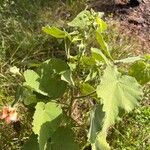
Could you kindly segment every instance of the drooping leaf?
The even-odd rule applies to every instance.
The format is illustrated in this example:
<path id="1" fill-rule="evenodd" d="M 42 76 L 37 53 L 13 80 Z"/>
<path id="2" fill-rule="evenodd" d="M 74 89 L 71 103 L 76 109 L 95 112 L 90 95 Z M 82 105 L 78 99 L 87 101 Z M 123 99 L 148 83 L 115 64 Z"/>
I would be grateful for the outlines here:
<path id="1" fill-rule="evenodd" d="M 38 69 L 38 71 L 36 72 L 32 70 L 28 70 L 24 72 L 24 76 L 26 81 L 24 85 L 27 86 L 28 86 L 34 90 L 35 91 L 43 95 L 48 96 L 51 98 L 57 98 L 62 96 L 66 89 L 66 87 L 67 83 L 61 80 L 61 76 L 60 73 L 69 69 L 67 63 L 62 60 L 58 59 L 50 59 L 42 63 L 42 64 Z"/>
<path id="2" fill-rule="evenodd" d="M 46 33 L 56 38 L 63 38 L 68 37 L 70 40 L 71 36 L 65 31 L 63 31 L 56 27 L 45 26 L 47 27 L 43 27 L 42 30 Z"/>
<path id="3" fill-rule="evenodd" d="M 108 66 L 105 70 L 100 84 L 97 88 L 97 94 L 100 99 L 101 97 L 101 102 L 103 105 L 103 111 L 105 112 L 105 116 L 103 121 L 103 125 L 102 129 L 97 136 L 97 138 L 95 144 L 100 145 L 96 147 L 102 147 L 104 147 L 99 150 L 111 149 L 109 147 L 108 149 L 108 144 L 106 140 L 107 134 L 107 132 L 110 126 L 114 124 L 116 119 L 117 119 L 119 112 L 119 108 L 123 109 L 128 112 L 132 110 L 138 103 L 138 100 L 141 98 L 142 94 L 141 86 L 139 85 L 135 79 L 135 78 L 125 75 L 123 75 L 119 72 L 115 66 Z M 97 150 L 100 149 L 98 148 L 97 148 Z"/>
<path id="4" fill-rule="evenodd" d="M 96 37 L 97 41 L 101 48 L 103 53 L 109 58 L 112 59 L 108 46 L 106 42 L 105 42 L 103 37 L 101 33 L 97 30 L 96 33 Z"/>
<path id="5" fill-rule="evenodd" d="M 44 150 L 48 139 L 59 126 L 60 116 L 62 114 L 62 110 L 61 110 L 60 106 L 59 106 L 55 103 L 54 102 L 50 102 L 46 103 L 46 104 L 42 102 L 38 102 L 35 108 L 36 108 L 36 110 L 33 117 L 33 132 L 38 135 L 38 139 L 40 148 L 40 150 Z"/>
<path id="6" fill-rule="evenodd" d="M 91 15 L 90 11 L 86 10 L 85 10 L 81 12 L 72 20 L 72 21 L 68 23 L 69 26 L 83 28 L 81 29 L 86 28 L 94 22 L 91 20 Z"/>
<path id="7" fill-rule="evenodd" d="M 150 63 L 148 63 L 143 61 L 139 61 L 135 63 L 131 66 L 131 67 L 129 71 L 129 74 L 134 77 L 135 77 L 138 82 L 143 85 L 144 84 L 150 81 Z"/>
<path id="8" fill-rule="evenodd" d="M 94 145 L 98 132 L 100 132 L 100 129 L 101 131 L 104 116 L 104 112 L 102 110 L 102 105 L 98 104 L 96 105 L 95 106 L 91 113 L 90 120 L 90 128 L 88 134 L 88 139 L 92 145 L 93 143 Z"/>
<path id="9" fill-rule="evenodd" d="M 56 130 L 51 138 L 51 142 L 48 143 L 48 147 L 47 150 L 79 150 L 79 146 L 74 140 L 74 136 L 73 131 L 69 128 L 65 127 L 61 127 Z"/>

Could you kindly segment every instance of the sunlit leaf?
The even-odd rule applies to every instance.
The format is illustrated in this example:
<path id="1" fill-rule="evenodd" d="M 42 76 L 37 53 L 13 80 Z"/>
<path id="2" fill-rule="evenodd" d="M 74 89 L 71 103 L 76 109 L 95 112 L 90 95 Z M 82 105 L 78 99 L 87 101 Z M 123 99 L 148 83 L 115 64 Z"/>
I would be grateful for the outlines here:
<path id="1" fill-rule="evenodd" d="M 49 102 L 45 104 L 46 103 L 40 102 L 38 102 L 35 108 L 36 108 L 36 110 L 33 117 L 33 132 L 38 135 L 38 139 L 40 148 L 40 150 L 44 150 L 45 149 L 48 138 L 52 136 L 52 135 L 59 126 L 60 118 L 61 113 L 62 115 L 62 111 L 60 107 L 60 106 L 53 102 Z"/>
<path id="2" fill-rule="evenodd" d="M 96 23 L 97 23 L 99 27 L 99 31 L 102 33 L 103 32 L 107 29 L 108 26 L 106 22 L 104 22 L 101 18 L 97 17 L 96 19 Z"/>
<path id="3" fill-rule="evenodd" d="M 138 101 L 141 97 L 143 93 L 141 87 L 134 78 L 126 75 L 122 75 L 117 69 L 115 66 L 108 66 L 105 70 L 100 84 L 97 88 L 97 94 L 100 99 L 101 97 L 101 102 L 103 105 L 103 111 L 105 114 L 103 122 L 103 126 L 101 131 L 98 134 L 95 144 L 100 145 L 96 147 L 104 147 L 99 150 L 111 149 L 109 148 L 108 147 L 108 143 L 106 142 L 107 132 L 110 126 L 114 124 L 116 119 L 117 119 L 119 112 L 119 108 L 123 109 L 128 112 L 130 112 L 138 103 Z"/>
<path id="4" fill-rule="evenodd" d="M 86 10 L 85 10 L 81 12 L 74 18 L 75 19 L 68 23 L 69 26 L 83 28 L 88 28 L 86 27 L 90 25 L 94 22 L 92 21 L 91 20 L 91 15 L 90 11 Z"/>
<path id="5" fill-rule="evenodd" d="M 100 46 L 102 51 L 107 57 L 112 59 L 108 46 L 106 42 L 105 42 L 103 37 L 101 33 L 97 30 L 96 32 L 96 36 L 97 42 L 98 42 Z"/>
<path id="6" fill-rule="evenodd" d="M 63 38 L 68 37 L 70 40 L 71 36 L 65 31 L 63 31 L 56 27 L 45 26 L 47 27 L 43 27 L 42 30 L 46 33 L 56 38 Z"/>
<path id="7" fill-rule="evenodd" d="M 39 93 L 47 96 L 47 92 L 46 94 L 44 91 L 40 90 L 40 82 L 38 82 L 38 81 L 40 77 L 37 73 L 32 70 L 27 70 L 24 72 L 24 76 L 26 81 L 24 85 L 27 86 L 31 87 L 32 89 Z"/>

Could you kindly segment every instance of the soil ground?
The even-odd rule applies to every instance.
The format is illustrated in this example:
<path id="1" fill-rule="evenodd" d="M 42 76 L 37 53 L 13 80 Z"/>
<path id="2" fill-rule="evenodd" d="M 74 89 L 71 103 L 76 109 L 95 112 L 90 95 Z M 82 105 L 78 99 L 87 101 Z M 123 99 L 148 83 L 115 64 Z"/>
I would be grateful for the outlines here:
<path id="1" fill-rule="evenodd" d="M 94 2 L 91 6 L 92 8 L 97 10 L 98 11 L 103 11 L 108 15 L 113 14 L 113 22 L 121 24 L 120 25 L 120 32 L 124 34 L 124 33 L 128 36 L 130 36 L 136 39 L 138 43 L 138 47 L 136 51 L 137 52 L 141 54 L 144 53 L 150 53 L 150 0 L 142 0 L 140 4 L 137 6 L 131 6 L 128 2 L 127 0 L 117 0 L 110 2 L 111 1 L 105 2 L 107 1 L 103 2 L 100 0 L 96 2 Z"/>

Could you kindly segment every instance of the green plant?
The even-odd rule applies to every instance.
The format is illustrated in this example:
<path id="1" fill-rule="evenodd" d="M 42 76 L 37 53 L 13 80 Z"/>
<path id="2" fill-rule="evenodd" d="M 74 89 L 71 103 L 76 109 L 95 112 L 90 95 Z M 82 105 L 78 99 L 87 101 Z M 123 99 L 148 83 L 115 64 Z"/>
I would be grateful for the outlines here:
<path id="1" fill-rule="evenodd" d="M 89 110 L 90 112 L 90 127 L 87 136 L 87 143 L 81 148 L 84 149 L 89 142 L 93 150 L 109 150 L 110 146 L 107 142 L 107 135 L 109 129 L 121 115 L 122 111 L 130 112 L 137 105 L 143 94 L 141 86 L 134 77 L 136 75 L 136 68 L 132 64 L 143 61 L 146 63 L 149 56 L 141 56 L 133 57 L 117 60 L 112 57 L 109 47 L 103 38 L 108 25 L 101 19 L 104 13 L 97 13 L 93 11 L 84 10 L 76 16 L 74 20 L 68 23 L 68 32 L 64 29 L 62 30 L 57 27 L 49 26 L 43 27 L 43 31 L 49 35 L 57 39 L 64 47 L 65 56 L 64 60 L 56 58 L 51 58 L 42 63 L 37 65 L 34 70 L 27 69 L 23 75 L 25 80 L 24 84 L 20 92 L 20 96 L 18 100 L 22 100 L 28 107 L 35 107 L 35 112 L 33 118 L 33 131 L 34 133 L 27 143 L 23 147 L 24 150 L 29 149 L 36 150 L 38 149 L 43 150 L 47 149 L 56 150 L 62 149 L 65 150 L 69 149 L 78 150 L 79 146 L 75 139 L 73 129 L 77 130 L 78 127 L 83 125 L 88 126 Z M 85 101 L 85 103 L 90 103 L 90 107 L 87 111 L 84 123 L 79 123 L 77 118 L 73 116 L 74 108 L 76 110 L 75 101 Z M 144 80 L 144 84 L 149 81 L 149 77 Z M 131 69 L 126 69 L 128 63 L 132 66 L 128 65 Z M 80 111 L 76 111 L 76 115 L 79 115 Z M 145 74 L 145 71 L 141 71 L 142 74 Z M 92 43 L 88 42 L 90 41 L 95 41 Z"/>

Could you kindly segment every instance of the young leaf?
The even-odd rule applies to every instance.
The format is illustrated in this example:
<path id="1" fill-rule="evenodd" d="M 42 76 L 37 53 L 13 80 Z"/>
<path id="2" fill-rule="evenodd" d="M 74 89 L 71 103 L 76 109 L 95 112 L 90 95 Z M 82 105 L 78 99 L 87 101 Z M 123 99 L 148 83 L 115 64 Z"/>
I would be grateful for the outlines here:
<path id="1" fill-rule="evenodd" d="M 88 134 L 88 139 L 92 145 L 93 144 L 94 144 L 98 133 L 98 131 L 99 133 L 102 127 L 102 123 L 104 116 L 104 112 L 102 110 L 102 105 L 98 104 L 96 105 L 95 106 L 91 113 L 90 122 L 90 128 Z"/>
<path id="2" fill-rule="evenodd" d="M 99 31 L 102 33 L 103 32 L 107 29 L 108 26 L 106 22 L 104 22 L 101 18 L 97 17 L 96 19 L 96 23 L 97 23 L 99 27 Z"/>
<path id="3" fill-rule="evenodd" d="M 102 147 L 104 148 L 99 150 L 103 150 L 105 149 L 104 147 L 106 147 L 106 150 L 107 150 L 108 145 L 106 141 L 107 132 L 110 126 L 114 124 L 119 112 L 119 108 L 121 108 L 128 112 L 132 110 L 134 107 L 134 106 L 138 104 L 138 101 L 141 97 L 143 93 L 141 87 L 134 78 L 126 75 L 122 75 L 117 69 L 115 66 L 108 66 L 105 70 L 100 84 L 97 88 L 97 94 L 100 99 L 101 97 L 101 102 L 103 105 L 103 111 L 105 112 L 105 116 L 103 121 L 103 125 L 102 129 L 98 135 L 96 143 L 98 143 L 99 147 L 103 146 Z"/>
<path id="4" fill-rule="evenodd" d="M 81 12 L 76 16 L 76 18 L 67 24 L 70 25 L 68 26 L 83 28 L 81 29 L 86 28 L 88 28 L 86 27 L 90 25 L 94 22 L 92 21 L 91 20 L 91 15 L 90 11 L 86 10 L 85 10 Z"/>
<path id="5" fill-rule="evenodd" d="M 137 61 L 139 62 L 134 63 L 131 67 L 129 71 L 129 74 L 134 77 L 135 77 L 138 82 L 143 85 L 144 84 L 145 84 L 150 81 L 150 64 L 146 62 L 142 61 Z"/>
<path id="6" fill-rule="evenodd" d="M 98 29 L 96 32 L 96 37 L 97 41 L 99 44 L 103 52 L 108 58 L 112 59 L 111 55 L 109 51 L 108 45 L 107 44 L 104 40 L 102 35 Z"/>
<path id="7" fill-rule="evenodd" d="M 54 102 L 50 102 L 46 104 L 42 102 L 38 102 L 36 106 L 36 110 L 33 117 L 33 132 L 38 135 L 38 138 L 40 150 L 44 150 L 46 146 L 48 138 L 52 136 L 52 135 L 56 130 L 59 126 L 60 118 L 61 113 L 62 115 L 62 111 L 60 107 L 55 103 Z"/>
<path id="8" fill-rule="evenodd" d="M 67 70 L 61 73 L 61 80 L 65 81 L 71 85 L 75 86 L 73 85 L 75 85 L 73 80 L 71 71 L 69 70 Z"/>
<path id="9" fill-rule="evenodd" d="M 62 127 L 58 128 L 51 138 L 51 142 L 48 143 L 48 147 L 47 150 L 79 150 L 79 146 L 74 140 L 74 136 L 73 131 L 69 128 L 65 127 Z"/>
<path id="10" fill-rule="evenodd" d="M 46 33 L 56 38 L 65 38 L 66 36 L 66 32 L 59 29 L 60 28 L 47 26 L 45 27 L 43 27 L 42 30 Z"/>

